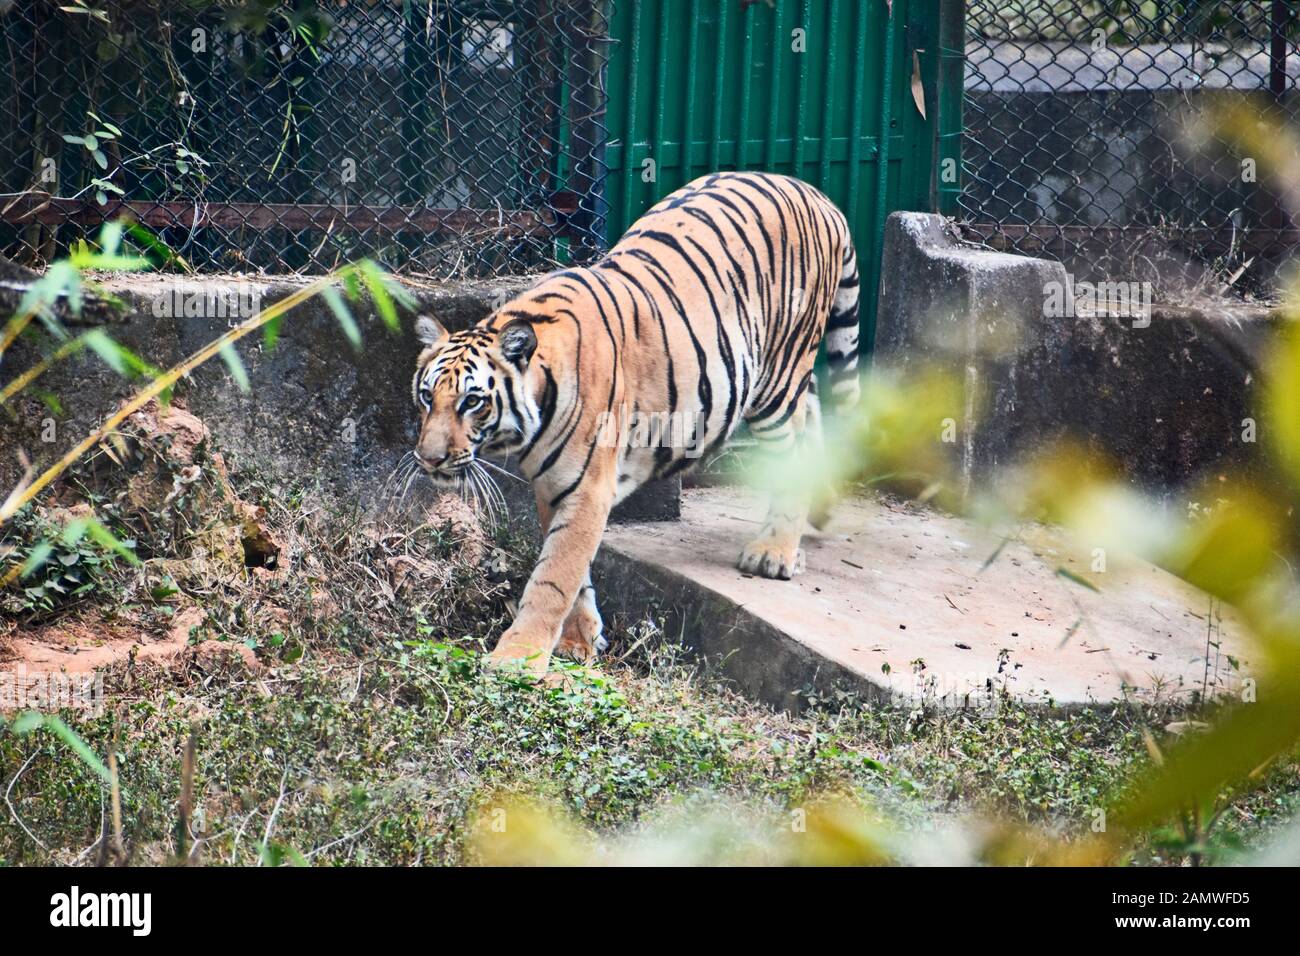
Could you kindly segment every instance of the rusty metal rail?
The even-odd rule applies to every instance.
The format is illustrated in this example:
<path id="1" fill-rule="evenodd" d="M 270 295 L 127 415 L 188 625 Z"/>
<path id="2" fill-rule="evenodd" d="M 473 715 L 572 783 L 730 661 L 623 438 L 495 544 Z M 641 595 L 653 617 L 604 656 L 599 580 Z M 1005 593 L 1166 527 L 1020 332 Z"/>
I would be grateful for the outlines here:
<path id="1" fill-rule="evenodd" d="M 36 223 L 54 226 L 66 224 L 93 226 L 116 218 L 139 222 L 154 229 L 273 229 L 332 231 L 338 229 L 361 231 L 374 229 L 389 235 L 412 232 L 428 235 L 487 233 L 520 236 L 554 236 L 565 234 L 565 211 L 554 207 L 547 210 L 494 210 L 363 205 L 343 207 L 324 204 L 159 202 L 138 200 L 111 200 L 103 206 L 92 200 L 60 198 L 41 193 L 0 195 L 0 221 L 17 225 Z"/>

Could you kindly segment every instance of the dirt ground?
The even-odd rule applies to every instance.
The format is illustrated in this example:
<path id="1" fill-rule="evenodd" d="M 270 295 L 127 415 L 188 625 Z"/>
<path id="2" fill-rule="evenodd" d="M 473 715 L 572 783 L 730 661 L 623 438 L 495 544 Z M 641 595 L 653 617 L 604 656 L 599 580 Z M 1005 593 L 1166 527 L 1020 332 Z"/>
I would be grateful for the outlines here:
<path id="1" fill-rule="evenodd" d="M 114 441 L 106 444 L 87 471 L 59 484 L 47 503 L 36 508 L 41 524 L 52 533 L 92 516 L 92 499 L 129 527 L 156 531 L 143 558 L 111 602 L 76 598 L 0 618 L 0 662 L 21 681 L 36 682 L 43 673 L 86 674 L 148 662 L 175 669 L 233 658 L 255 673 L 265 666 L 251 644 L 228 639 L 229 628 L 211 620 L 212 610 L 202 598 L 223 592 L 217 604 L 260 605 L 261 621 L 289 632 L 295 627 L 293 593 L 305 570 L 318 572 L 308 580 L 308 596 L 322 617 L 338 610 L 328 573 L 300 541 L 289 542 L 285 527 L 276 527 L 264 507 L 237 496 L 207 426 L 180 404 L 164 408 L 152 403 L 132 417 Z M 488 539 L 469 507 L 452 497 L 425 502 L 414 526 L 444 526 L 456 542 L 456 561 L 439 561 L 401 546 L 410 533 L 374 524 L 365 526 L 385 576 L 377 578 L 369 567 L 359 572 L 372 578 L 367 584 L 391 598 L 406 588 L 449 582 L 457 566 L 482 562 L 489 551 Z M 56 552 L 48 562 L 62 561 L 75 571 L 77 554 Z M 286 560 L 296 546 L 295 562 Z"/>

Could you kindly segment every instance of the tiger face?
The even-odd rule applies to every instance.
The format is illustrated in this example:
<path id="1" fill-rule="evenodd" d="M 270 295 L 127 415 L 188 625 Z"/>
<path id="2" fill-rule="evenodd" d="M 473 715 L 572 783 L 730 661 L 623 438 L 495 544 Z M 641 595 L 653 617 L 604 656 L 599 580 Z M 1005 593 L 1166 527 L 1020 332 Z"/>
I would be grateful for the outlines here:
<path id="1" fill-rule="evenodd" d="M 436 320 L 422 315 L 416 323 L 417 335 L 425 347 L 418 361 L 411 392 L 422 417 L 414 453 L 417 463 L 439 486 L 450 487 L 460 484 L 482 454 L 504 454 L 528 444 L 539 427 L 540 415 L 529 384 L 529 364 L 537 345 L 536 335 L 528 321 L 513 321 L 496 330 L 487 322 L 450 335 Z"/>

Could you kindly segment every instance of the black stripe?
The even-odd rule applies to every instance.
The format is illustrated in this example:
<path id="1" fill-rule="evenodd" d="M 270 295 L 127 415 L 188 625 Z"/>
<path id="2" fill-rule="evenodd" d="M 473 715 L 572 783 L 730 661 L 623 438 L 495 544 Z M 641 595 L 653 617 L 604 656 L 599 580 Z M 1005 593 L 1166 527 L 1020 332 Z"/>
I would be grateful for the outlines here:
<path id="1" fill-rule="evenodd" d="M 596 446 L 596 441 L 594 440 L 589 444 L 587 455 L 580 472 L 571 484 L 557 494 L 550 502 L 550 506 L 553 510 L 578 487 L 588 471 Z"/>
<path id="2" fill-rule="evenodd" d="M 674 362 L 666 328 L 666 324 L 662 311 L 653 297 L 636 276 L 630 274 L 617 262 L 611 259 L 608 267 L 618 274 L 633 288 L 644 296 L 653 317 L 657 320 L 661 333 L 665 355 L 666 386 L 669 409 L 677 408 L 678 396 Z"/>
<path id="3" fill-rule="evenodd" d="M 605 328 L 611 349 L 611 379 L 605 409 L 612 410 L 617 391 L 620 362 L 618 361 L 619 345 L 609 321 L 605 308 L 595 290 L 583 277 L 575 273 L 572 278 L 584 287 L 591 297 L 597 312 Z M 621 325 L 621 310 L 619 313 Z"/>
<path id="4" fill-rule="evenodd" d="M 536 585 L 540 587 L 548 587 L 554 590 L 561 598 L 565 598 L 566 596 L 563 590 L 555 583 L 549 580 L 537 580 Z"/>
<path id="5" fill-rule="evenodd" d="M 827 330 L 838 330 L 853 327 L 858 325 L 858 305 L 856 304 L 841 312 L 833 312 L 827 324 Z"/>

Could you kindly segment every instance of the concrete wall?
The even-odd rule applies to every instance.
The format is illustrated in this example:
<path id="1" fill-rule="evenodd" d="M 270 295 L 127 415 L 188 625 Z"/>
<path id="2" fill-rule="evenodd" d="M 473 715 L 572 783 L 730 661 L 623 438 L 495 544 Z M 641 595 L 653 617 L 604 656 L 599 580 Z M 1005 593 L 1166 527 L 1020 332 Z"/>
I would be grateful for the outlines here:
<path id="1" fill-rule="evenodd" d="M 989 251 L 960 243 L 943 217 L 895 212 L 887 222 L 874 360 L 914 371 L 928 365 L 942 369 L 962 383 L 966 405 L 957 411 L 959 467 L 967 488 L 1057 440 L 1070 437 L 1111 458 L 1131 482 L 1172 500 L 1175 492 L 1203 479 L 1236 472 L 1265 476 L 1264 442 L 1243 442 L 1243 420 L 1255 419 L 1257 436 L 1266 434 L 1256 394 L 1260 361 L 1276 320 L 1269 314 L 1207 303 L 1204 308 L 1165 309 L 1157 302 L 1146 326 L 1140 319 L 1108 315 L 1044 316 L 1047 285 L 1068 281 L 1061 263 Z"/>

